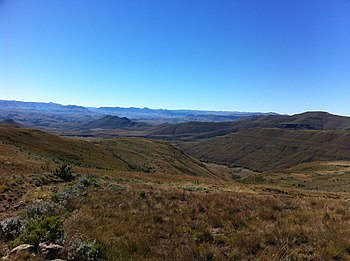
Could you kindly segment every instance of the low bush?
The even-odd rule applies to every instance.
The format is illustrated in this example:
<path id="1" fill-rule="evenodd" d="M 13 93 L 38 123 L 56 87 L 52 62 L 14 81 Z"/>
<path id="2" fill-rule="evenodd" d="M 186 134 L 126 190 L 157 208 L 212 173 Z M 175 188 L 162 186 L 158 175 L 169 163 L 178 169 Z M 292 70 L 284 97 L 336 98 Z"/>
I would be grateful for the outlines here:
<path id="1" fill-rule="evenodd" d="M 17 217 L 11 217 L 0 222 L 0 236 L 6 240 L 12 240 L 18 236 L 23 230 L 24 227 L 23 222 L 22 220 Z"/>
<path id="2" fill-rule="evenodd" d="M 26 215 L 28 219 L 30 219 L 34 220 L 44 215 L 48 216 L 52 216 L 57 215 L 59 206 L 54 202 L 45 200 L 46 201 L 41 201 L 27 206 L 26 211 Z"/>
<path id="3" fill-rule="evenodd" d="M 42 216 L 36 220 L 27 222 L 23 231 L 12 243 L 13 246 L 17 246 L 21 244 L 30 244 L 37 248 L 40 242 L 44 242 L 46 241 L 59 244 L 63 243 L 64 230 L 63 229 L 63 220 L 58 216 L 52 216 L 50 217 L 46 216 Z"/>
<path id="4" fill-rule="evenodd" d="M 61 179 L 62 180 L 66 182 L 71 181 L 75 178 L 72 172 L 72 167 L 66 164 L 64 164 L 58 168 L 52 173 Z"/>
<path id="5" fill-rule="evenodd" d="M 97 188 L 101 187 L 100 183 L 98 182 L 96 178 L 92 176 L 82 175 L 79 180 L 79 184 L 80 184 L 85 187 L 92 186 L 93 186 Z"/>

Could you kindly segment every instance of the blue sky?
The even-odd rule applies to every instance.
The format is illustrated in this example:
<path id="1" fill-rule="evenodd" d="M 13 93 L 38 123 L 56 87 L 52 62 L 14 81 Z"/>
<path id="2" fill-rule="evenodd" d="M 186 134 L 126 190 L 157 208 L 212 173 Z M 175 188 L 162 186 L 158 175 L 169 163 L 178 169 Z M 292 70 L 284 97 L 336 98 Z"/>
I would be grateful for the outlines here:
<path id="1" fill-rule="evenodd" d="M 192 109 L 278 112 L 291 114 L 311 110 L 322 110 L 350 116 L 350 1 L 346 0 L 282 0 L 278 1 L 270 0 L 243 1 L 225 0 L 198 1 L 180 0 L 110 0 L 0 0 L 0 99 L 53 102 L 91 106 L 125 106 L 177 109 Z"/>

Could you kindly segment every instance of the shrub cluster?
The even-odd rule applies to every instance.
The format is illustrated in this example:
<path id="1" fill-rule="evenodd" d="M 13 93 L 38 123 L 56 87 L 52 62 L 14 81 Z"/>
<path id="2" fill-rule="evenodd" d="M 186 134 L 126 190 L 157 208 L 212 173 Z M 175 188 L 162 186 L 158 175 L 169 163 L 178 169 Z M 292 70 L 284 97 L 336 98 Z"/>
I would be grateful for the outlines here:
<path id="1" fill-rule="evenodd" d="M 74 180 L 75 177 L 74 176 L 72 172 L 72 167 L 66 164 L 63 164 L 63 165 L 57 168 L 53 173 L 54 175 L 58 177 L 62 180 L 66 182 Z"/>
<path id="2" fill-rule="evenodd" d="M 26 211 L 26 215 L 23 216 L 24 220 L 15 217 L 0 221 L 0 236 L 3 241 L 8 241 L 9 246 L 14 247 L 23 244 L 29 244 L 34 246 L 34 251 L 41 255 L 39 244 L 46 242 L 62 245 L 63 251 L 59 256 L 69 260 L 94 261 L 104 260 L 103 255 L 103 249 L 102 244 L 92 241 L 86 241 L 68 237 L 64 230 L 63 222 L 62 218 L 77 207 L 74 202 L 76 198 L 81 198 L 87 196 L 87 187 L 102 188 L 99 182 L 95 177 L 87 175 L 80 175 L 78 180 L 61 190 L 55 192 L 52 197 L 27 206 Z M 65 181 L 70 181 L 79 176 L 73 175 L 69 166 L 63 165 L 57 169 L 54 173 L 48 174 Z M 126 188 L 121 186 L 116 188 L 118 191 Z"/>
<path id="3" fill-rule="evenodd" d="M 52 195 L 51 199 L 46 200 L 33 204 L 29 205 L 26 210 L 27 218 L 32 219 L 36 219 L 44 215 L 51 216 L 58 215 L 62 214 L 68 210 L 70 200 L 86 194 L 86 187 L 90 185 L 94 185 L 96 187 L 100 186 L 97 181 L 92 181 L 92 179 L 88 177 L 83 176 L 78 183 L 73 186 L 68 187 L 61 191 L 56 192 Z"/>
<path id="4" fill-rule="evenodd" d="M 17 246 L 24 243 L 33 245 L 36 249 L 38 247 L 39 243 L 47 241 L 53 243 L 62 244 L 63 242 L 64 231 L 63 230 L 63 220 L 58 216 L 52 216 L 50 217 L 46 216 L 42 216 L 36 220 L 30 221 L 26 224 L 24 229 L 22 233 L 12 242 L 13 246 Z"/>

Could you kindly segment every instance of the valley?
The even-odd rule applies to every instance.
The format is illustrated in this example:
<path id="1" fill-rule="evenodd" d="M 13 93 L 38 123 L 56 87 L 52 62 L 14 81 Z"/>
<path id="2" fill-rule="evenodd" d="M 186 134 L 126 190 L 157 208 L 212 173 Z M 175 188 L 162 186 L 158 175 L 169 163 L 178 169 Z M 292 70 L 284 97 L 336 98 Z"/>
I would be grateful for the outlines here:
<path id="1" fill-rule="evenodd" d="M 349 118 L 322 112 L 310 112 L 294 115 L 246 115 L 232 121 L 194 121 L 174 123 L 172 118 L 167 122 L 136 121 L 123 115 L 97 114 L 73 106 L 79 113 L 56 111 L 39 109 L 24 116 L 23 108 L 10 107 L 16 117 L 3 114 L 0 126 L 0 256 L 7 260 L 51 260 L 58 258 L 65 260 L 348 260 L 350 256 L 349 226 L 350 174 L 350 149 Z M 57 251 L 46 252 L 42 250 L 44 241 L 56 245 Z M 53 120 L 47 125 L 41 125 L 31 117 Z M 28 243 L 32 248 L 21 251 L 13 249 Z M 60 124 L 58 116 L 65 119 Z"/>

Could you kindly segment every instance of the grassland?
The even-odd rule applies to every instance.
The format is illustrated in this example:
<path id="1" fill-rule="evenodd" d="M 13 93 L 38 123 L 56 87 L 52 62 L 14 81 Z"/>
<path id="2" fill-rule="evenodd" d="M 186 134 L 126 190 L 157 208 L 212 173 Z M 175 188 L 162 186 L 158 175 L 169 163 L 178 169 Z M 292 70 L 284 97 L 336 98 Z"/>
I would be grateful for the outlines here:
<path id="1" fill-rule="evenodd" d="M 101 256 L 108 260 L 286 260 L 348 260 L 350 248 L 349 231 L 350 213 L 347 193 L 331 193 L 290 189 L 264 185 L 247 185 L 205 177 L 196 177 L 162 174 L 149 175 L 126 172 L 112 172 L 104 170 L 96 170 L 91 178 L 98 186 L 86 186 L 83 191 L 66 200 L 60 208 L 41 213 L 47 215 L 60 215 L 64 220 L 65 242 L 68 252 L 71 245 L 78 239 L 84 242 L 97 242 L 104 247 Z M 61 191 L 72 190 L 82 179 L 65 184 L 55 183 L 29 188 L 23 197 L 26 205 L 35 204 L 40 207 L 45 202 L 54 202 Z M 10 215 L 28 216 L 28 210 L 19 208 Z M 23 179 L 24 186 L 31 186 L 31 180 Z M 6 247 L 1 251 L 6 252 Z"/>
<path id="2" fill-rule="evenodd" d="M 72 260 L 263 260 L 350 260 L 350 227 L 349 190 L 345 185 L 340 189 L 335 189 L 344 181 L 330 182 L 338 177 L 347 178 L 350 164 L 346 161 L 317 162 L 294 166 L 280 173 L 258 173 L 244 168 L 202 163 L 165 142 L 134 138 L 122 138 L 106 140 L 67 138 L 27 129 L 3 127 L 0 131 L 0 220 L 18 216 L 25 223 L 43 217 L 59 217 L 63 224 L 64 237 L 60 243 L 65 248 L 61 258 Z M 73 166 L 73 180 L 65 181 L 54 175 L 53 170 L 67 162 Z M 0 256 L 5 256 L 13 246 L 14 239 L 1 236 Z M 27 254 L 19 258 L 30 260 L 44 260 L 43 256 Z M 317 182 L 319 189 L 313 188 Z M 88 249 L 83 253 L 77 250 Z"/>
<path id="3" fill-rule="evenodd" d="M 62 137 L 36 130 L 29 129 L 15 128 L 0 125 L 0 148 L 3 152 L 0 156 L 1 167 L 7 172 L 21 174 L 45 169 L 49 171 L 53 169 L 60 164 L 65 163 L 84 168 L 102 169 L 109 170 L 124 170 L 146 172 L 162 172 L 166 171 L 175 174 L 201 175 L 208 176 L 214 175 L 201 162 L 188 156 L 168 143 L 160 141 L 149 140 L 140 138 L 96 139 L 91 140 L 87 139 L 70 138 Z"/>
<path id="4" fill-rule="evenodd" d="M 184 142 L 178 142 L 178 146 L 190 155 L 202 160 L 214 163 L 229 165 L 242 166 L 259 172 L 266 171 L 274 172 L 284 170 L 295 166 L 302 163 L 325 161 L 350 161 L 350 133 L 346 131 L 293 130 L 254 128 L 241 131 L 216 138 Z"/>

